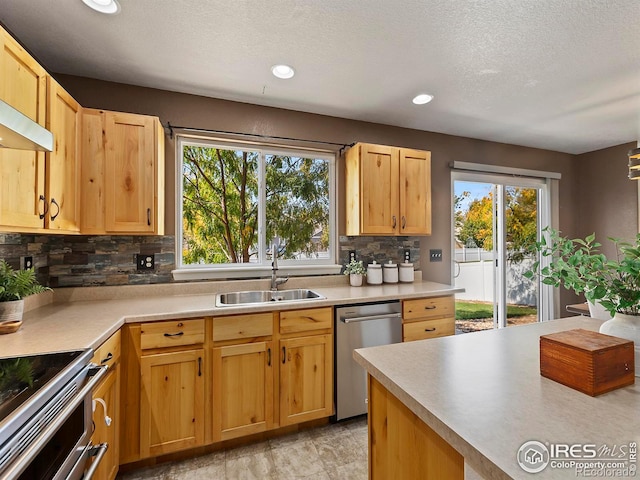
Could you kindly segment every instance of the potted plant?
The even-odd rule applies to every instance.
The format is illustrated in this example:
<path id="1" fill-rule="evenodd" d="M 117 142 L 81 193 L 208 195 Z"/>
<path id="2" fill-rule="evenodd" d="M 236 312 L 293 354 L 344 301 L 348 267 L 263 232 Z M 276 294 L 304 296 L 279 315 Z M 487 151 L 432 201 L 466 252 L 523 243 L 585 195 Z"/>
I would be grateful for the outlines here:
<path id="1" fill-rule="evenodd" d="M 345 275 L 349 275 L 350 285 L 353 286 L 361 286 L 363 282 L 363 278 L 366 274 L 366 270 L 364 266 L 362 261 L 357 261 L 354 259 L 349 262 L 345 267 L 344 272 Z"/>
<path id="2" fill-rule="evenodd" d="M 39 284 L 37 280 L 33 269 L 15 271 L 6 261 L 0 259 L 0 323 L 7 322 L 16 322 L 22 319 L 24 308 L 24 297 L 45 291 L 50 289 Z"/>
<path id="3" fill-rule="evenodd" d="M 635 341 L 635 368 L 636 376 L 640 376 L 640 233 L 636 237 L 634 243 L 624 242 L 618 239 L 609 239 L 616 244 L 617 255 L 616 259 L 610 260 L 598 250 L 601 246 L 592 234 L 583 239 L 570 239 L 563 237 L 555 229 L 544 229 L 547 237 L 536 243 L 534 248 L 548 264 L 540 268 L 540 262 L 535 262 L 530 271 L 524 274 L 528 278 L 540 277 L 542 283 L 556 287 L 561 285 L 578 294 L 583 294 L 589 302 L 600 305 L 614 317 L 602 324 L 599 332 Z"/>

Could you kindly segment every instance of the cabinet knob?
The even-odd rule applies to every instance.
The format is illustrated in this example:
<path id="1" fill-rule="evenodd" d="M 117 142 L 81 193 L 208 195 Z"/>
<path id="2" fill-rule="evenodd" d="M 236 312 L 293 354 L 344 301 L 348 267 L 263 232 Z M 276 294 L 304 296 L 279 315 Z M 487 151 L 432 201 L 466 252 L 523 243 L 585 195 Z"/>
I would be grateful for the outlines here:
<path id="1" fill-rule="evenodd" d="M 395 229 L 397 224 L 397 220 L 395 215 L 393 215 L 392 218 L 392 228 Z"/>
<path id="2" fill-rule="evenodd" d="M 151 210 L 149 207 L 147 210 L 147 222 L 148 226 L 151 226 Z"/>
<path id="3" fill-rule="evenodd" d="M 403 214 L 402 219 L 402 229 L 405 229 L 406 225 L 406 218 Z"/>
<path id="4" fill-rule="evenodd" d="M 185 332 L 180 331 L 182 332 L 174 333 L 164 333 L 164 336 L 167 337 L 179 337 L 185 334 L 183 333 Z"/>
<path id="5" fill-rule="evenodd" d="M 432 332 L 436 330 L 436 328 L 434 327 L 432 328 L 425 328 L 425 332 Z"/>

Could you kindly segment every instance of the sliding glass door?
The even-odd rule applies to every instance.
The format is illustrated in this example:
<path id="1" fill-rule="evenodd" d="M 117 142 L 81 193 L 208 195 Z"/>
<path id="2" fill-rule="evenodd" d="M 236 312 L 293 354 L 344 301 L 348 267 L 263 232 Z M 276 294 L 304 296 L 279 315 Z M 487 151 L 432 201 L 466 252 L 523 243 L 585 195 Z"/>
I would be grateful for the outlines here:
<path id="1" fill-rule="evenodd" d="M 453 172 L 453 230 L 454 248 L 453 283 L 458 287 L 465 288 L 465 292 L 456 296 L 456 328 L 459 333 L 463 333 L 539 321 L 547 318 L 548 307 L 541 309 L 541 299 L 546 302 L 547 295 L 541 295 L 537 283 L 526 279 L 523 273 L 529 269 L 535 260 L 528 252 L 529 247 L 539 238 L 541 229 L 549 223 L 547 187 L 545 180 L 473 173 Z"/>

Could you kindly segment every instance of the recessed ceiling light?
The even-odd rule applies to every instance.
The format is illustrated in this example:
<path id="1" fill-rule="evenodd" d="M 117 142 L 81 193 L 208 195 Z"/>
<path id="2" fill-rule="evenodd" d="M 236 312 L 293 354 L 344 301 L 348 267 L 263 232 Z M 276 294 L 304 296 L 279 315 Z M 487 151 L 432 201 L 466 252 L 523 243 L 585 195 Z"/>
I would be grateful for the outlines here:
<path id="1" fill-rule="evenodd" d="M 288 79 L 293 77 L 295 73 L 294 69 L 287 65 L 282 64 L 278 65 L 275 65 L 270 68 L 274 76 L 278 78 L 284 79 Z"/>
<path id="2" fill-rule="evenodd" d="M 82 0 L 84 4 L 93 9 L 101 13 L 110 14 L 117 14 L 120 10 L 120 6 L 117 0 Z"/>
<path id="3" fill-rule="evenodd" d="M 433 100 L 433 95 L 425 94 L 420 94 L 413 98 L 412 102 L 417 105 L 427 104 L 428 103 Z"/>

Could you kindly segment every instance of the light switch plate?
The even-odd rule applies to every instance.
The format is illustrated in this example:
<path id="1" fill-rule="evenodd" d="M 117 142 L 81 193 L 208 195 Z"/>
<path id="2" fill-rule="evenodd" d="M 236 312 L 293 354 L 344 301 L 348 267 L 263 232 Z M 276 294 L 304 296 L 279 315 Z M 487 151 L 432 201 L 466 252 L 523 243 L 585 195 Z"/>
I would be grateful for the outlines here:
<path id="1" fill-rule="evenodd" d="M 442 250 L 440 249 L 430 249 L 430 262 L 442 262 Z"/>

